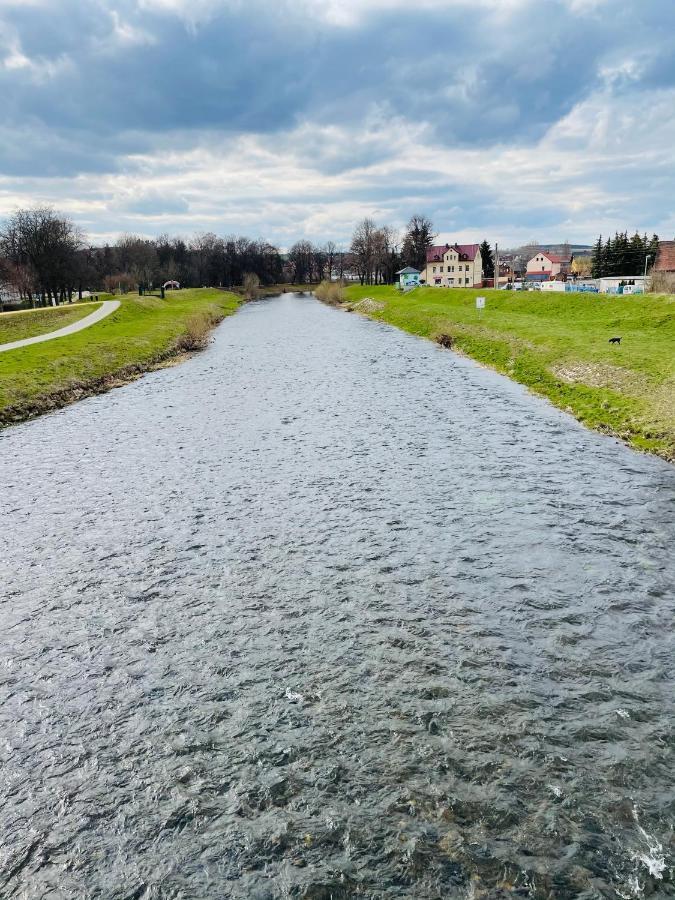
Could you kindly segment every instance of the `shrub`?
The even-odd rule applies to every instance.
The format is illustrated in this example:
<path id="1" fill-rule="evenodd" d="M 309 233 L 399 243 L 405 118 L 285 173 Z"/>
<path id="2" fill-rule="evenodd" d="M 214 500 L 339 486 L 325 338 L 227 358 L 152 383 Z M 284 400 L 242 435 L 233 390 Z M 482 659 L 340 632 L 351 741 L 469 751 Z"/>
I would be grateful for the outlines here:
<path id="1" fill-rule="evenodd" d="M 118 273 L 105 276 L 104 281 L 104 289 L 107 293 L 114 294 L 119 292 L 125 294 L 134 289 L 136 283 L 134 278 L 127 273 Z"/>
<path id="2" fill-rule="evenodd" d="M 194 314 L 186 321 L 185 332 L 178 337 L 175 342 L 175 349 L 180 352 L 192 352 L 204 349 L 207 345 L 210 331 L 223 318 L 222 313 L 217 307 L 211 306 L 205 310 Z"/>
<path id="3" fill-rule="evenodd" d="M 253 300 L 258 296 L 260 283 L 259 277 L 254 273 L 244 273 L 242 282 L 244 295 L 248 300 Z"/>
<path id="4" fill-rule="evenodd" d="M 649 291 L 653 293 L 675 293 L 675 273 L 664 272 L 660 272 L 652 272 L 649 284 Z"/>
<path id="5" fill-rule="evenodd" d="M 344 299 L 344 290 L 345 286 L 342 281 L 333 282 L 323 280 L 315 290 L 315 295 L 322 301 L 331 305 L 340 305 Z"/>

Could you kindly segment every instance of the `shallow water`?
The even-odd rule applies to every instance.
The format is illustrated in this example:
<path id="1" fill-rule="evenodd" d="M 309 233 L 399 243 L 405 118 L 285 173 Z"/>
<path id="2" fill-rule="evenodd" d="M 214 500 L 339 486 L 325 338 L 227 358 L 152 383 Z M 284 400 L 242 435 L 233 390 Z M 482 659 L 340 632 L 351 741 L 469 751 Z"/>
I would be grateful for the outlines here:
<path id="1" fill-rule="evenodd" d="M 211 898 L 674 897 L 673 786 L 675 469 L 590 432 L 508 380 L 422 340 L 304 298 L 287 295 L 247 306 L 220 327 L 208 351 L 175 368 L 1 433 L 2 508 L 0 896 L 27 898 Z"/>

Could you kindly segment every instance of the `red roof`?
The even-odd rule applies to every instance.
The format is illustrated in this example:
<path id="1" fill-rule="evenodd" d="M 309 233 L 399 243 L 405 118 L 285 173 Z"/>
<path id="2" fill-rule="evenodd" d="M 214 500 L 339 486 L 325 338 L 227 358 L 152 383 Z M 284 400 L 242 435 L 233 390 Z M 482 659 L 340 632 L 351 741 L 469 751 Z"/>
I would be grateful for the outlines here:
<path id="1" fill-rule="evenodd" d="M 449 249 L 449 245 L 441 245 L 439 246 L 434 246 L 427 248 L 427 252 L 426 256 L 427 262 L 435 262 L 442 261 L 444 253 Z"/>
<path id="2" fill-rule="evenodd" d="M 450 249 L 456 250 L 462 260 L 474 261 L 481 245 L 477 244 L 463 245 L 456 244 L 450 245 L 447 244 L 430 247 L 427 250 L 426 262 L 442 262 L 444 254 Z"/>
<path id="3" fill-rule="evenodd" d="M 571 260 L 571 256 L 562 256 L 558 254 L 548 253 L 550 252 L 541 250 L 535 255 L 540 255 L 545 257 L 549 261 L 554 264 L 569 264 Z"/>
<path id="4" fill-rule="evenodd" d="M 459 252 L 462 255 L 472 262 L 475 258 L 480 248 L 480 244 L 461 245 L 455 244 L 454 246 Z"/>
<path id="5" fill-rule="evenodd" d="M 656 271 L 675 272 L 675 241 L 662 241 L 659 245 L 659 251 L 657 257 L 656 263 L 654 267 Z"/>

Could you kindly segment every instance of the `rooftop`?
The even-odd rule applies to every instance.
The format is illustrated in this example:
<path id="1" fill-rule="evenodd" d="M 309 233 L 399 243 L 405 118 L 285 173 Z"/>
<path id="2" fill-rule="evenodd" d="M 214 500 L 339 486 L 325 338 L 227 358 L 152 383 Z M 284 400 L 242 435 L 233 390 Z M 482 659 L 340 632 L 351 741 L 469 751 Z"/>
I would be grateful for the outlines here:
<path id="1" fill-rule="evenodd" d="M 470 244 L 466 245 L 456 244 L 446 244 L 444 245 L 432 246 L 427 249 L 427 262 L 442 262 L 444 254 L 450 249 L 454 249 L 462 260 L 474 261 L 480 248 L 480 244 Z"/>
<path id="2" fill-rule="evenodd" d="M 565 264 L 571 262 L 571 256 L 563 256 L 559 254 L 555 254 L 544 250 L 538 250 L 536 256 L 540 255 L 544 256 L 547 260 L 554 264 Z"/>

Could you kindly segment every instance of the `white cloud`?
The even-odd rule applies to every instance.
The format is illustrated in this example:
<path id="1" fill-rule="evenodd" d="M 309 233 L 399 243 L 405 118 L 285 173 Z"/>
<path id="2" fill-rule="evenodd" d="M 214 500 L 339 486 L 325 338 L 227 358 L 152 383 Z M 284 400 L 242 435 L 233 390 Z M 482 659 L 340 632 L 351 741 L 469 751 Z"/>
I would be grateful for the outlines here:
<path id="1" fill-rule="evenodd" d="M 24 50 L 19 32 L 0 18 L 0 71 L 21 73 L 35 84 L 39 85 L 56 78 L 65 71 L 72 68 L 72 61 L 66 53 L 57 53 L 51 57 L 42 56 L 30 57 Z M 0 12 L 2 8 L 3 1 L 8 9 L 10 4 L 4 0 L 0 0 Z M 27 0 L 26 6 L 37 5 L 33 0 Z"/>
<path id="2" fill-rule="evenodd" d="M 111 15 L 113 30 L 114 42 L 118 44 L 135 46 L 152 45 L 156 43 L 155 37 L 147 31 L 133 25 L 129 22 L 123 20 L 120 14 L 117 10 L 112 10 Z"/>

